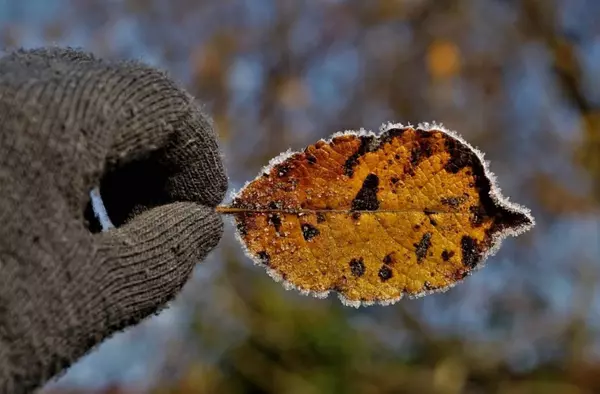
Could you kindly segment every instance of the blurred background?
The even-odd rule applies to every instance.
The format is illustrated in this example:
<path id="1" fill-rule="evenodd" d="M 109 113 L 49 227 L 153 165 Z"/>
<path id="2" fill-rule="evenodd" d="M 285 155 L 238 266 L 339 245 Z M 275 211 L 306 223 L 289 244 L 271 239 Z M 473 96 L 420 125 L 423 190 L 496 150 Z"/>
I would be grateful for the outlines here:
<path id="1" fill-rule="evenodd" d="M 53 44 L 83 47 L 102 56 L 139 59 L 168 70 L 198 98 L 215 119 L 233 191 L 255 176 L 270 158 L 289 148 L 300 149 L 339 130 L 364 128 L 376 130 L 384 122 L 440 121 L 485 152 L 505 194 L 531 208 L 539 224 L 519 239 L 511 238 L 485 268 L 451 291 L 387 307 L 345 308 L 335 298 L 316 300 L 283 290 L 248 259 L 234 239 L 231 224 L 217 250 L 196 269 L 195 276 L 169 310 L 108 341 L 43 390 L 43 394 L 224 393 L 600 393 L 600 19 L 600 2 L 593 0 L 0 0 L 0 44 L 5 49 Z"/>

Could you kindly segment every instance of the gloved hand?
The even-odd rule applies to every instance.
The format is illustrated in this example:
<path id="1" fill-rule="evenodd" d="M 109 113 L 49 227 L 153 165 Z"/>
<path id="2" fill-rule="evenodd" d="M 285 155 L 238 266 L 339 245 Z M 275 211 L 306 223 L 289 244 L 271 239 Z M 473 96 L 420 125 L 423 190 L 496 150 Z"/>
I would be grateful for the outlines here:
<path id="1" fill-rule="evenodd" d="M 138 63 L 104 61 L 74 50 L 52 48 L 12 53 L 0 59 L 0 393 L 16 394 L 30 392 L 63 370 L 104 339 L 158 311 L 177 294 L 189 277 L 194 265 L 203 260 L 222 236 L 222 221 L 213 208 L 223 199 L 227 182 L 211 123 L 190 97 L 163 73 Z M 100 185 L 106 208 L 117 228 L 101 233 L 90 231 L 90 190 Z"/>

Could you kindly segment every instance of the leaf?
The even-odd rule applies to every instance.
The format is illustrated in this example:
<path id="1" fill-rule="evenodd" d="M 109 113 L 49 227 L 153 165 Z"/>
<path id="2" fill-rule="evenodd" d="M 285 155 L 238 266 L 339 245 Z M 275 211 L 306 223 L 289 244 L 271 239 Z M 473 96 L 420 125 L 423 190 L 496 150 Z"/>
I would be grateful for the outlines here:
<path id="1" fill-rule="evenodd" d="M 450 288 L 481 266 L 485 259 L 496 251 L 505 237 L 522 233 L 535 225 L 528 209 L 510 202 L 502 196 L 480 153 L 457 135 L 439 125 L 422 124 L 417 127 L 389 124 L 383 126 L 379 135 L 364 131 L 337 133 L 328 141 L 322 140 L 298 153 L 288 152 L 274 159 L 258 178 L 246 185 L 234 198 L 230 207 L 220 207 L 221 212 L 233 214 L 237 225 L 237 233 L 249 256 L 288 288 L 295 288 L 304 293 L 325 298 L 333 289 L 344 303 L 352 306 L 395 303 L 405 295 L 416 297 Z"/>

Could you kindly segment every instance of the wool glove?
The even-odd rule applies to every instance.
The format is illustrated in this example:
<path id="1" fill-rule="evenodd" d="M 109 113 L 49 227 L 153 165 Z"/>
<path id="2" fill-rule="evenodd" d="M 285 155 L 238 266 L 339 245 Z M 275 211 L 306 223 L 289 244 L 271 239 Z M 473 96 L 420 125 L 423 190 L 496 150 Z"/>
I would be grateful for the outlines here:
<path id="1" fill-rule="evenodd" d="M 106 338 L 158 311 L 177 294 L 189 277 L 194 265 L 202 260 L 220 240 L 223 224 L 214 208 L 223 198 L 227 188 L 227 180 L 210 120 L 202 113 L 192 98 L 163 73 L 140 63 L 101 60 L 90 54 L 70 49 L 46 48 L 11 53 L 0 59 L 0 393 L 29 393 L 62 371 Z M 98 232 L 94 225 L 89 192 L 99 186 L 108 213 L 116 227 L 106 232 Z"/>

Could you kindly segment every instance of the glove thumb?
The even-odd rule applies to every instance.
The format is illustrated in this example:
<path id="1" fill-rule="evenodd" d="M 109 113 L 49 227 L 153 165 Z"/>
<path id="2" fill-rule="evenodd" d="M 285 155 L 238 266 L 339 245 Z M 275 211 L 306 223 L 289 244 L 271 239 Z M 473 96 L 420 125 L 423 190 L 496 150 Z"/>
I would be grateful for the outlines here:
<path id="1" fill-rule="evenodd" d="M 105 311 L 109 313 L 110 326 L 119 329 L 136 322 L 159 310 L 178 293 L 188 279 L 196 263 L 201 262 L 218 243 L 223 233 L 223 223 L 219 214 L 212 208 L 189 202 L 176 202 L 149 210 L 136 216 L 126 224 L 96 236 L 99 240 L 98 256 L 107 266 L 100 270 L 104 274 L 105 278 L 97 278 L 103 289 L 101 298 L 109 305 L 104 305 Z"/>

